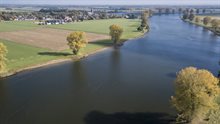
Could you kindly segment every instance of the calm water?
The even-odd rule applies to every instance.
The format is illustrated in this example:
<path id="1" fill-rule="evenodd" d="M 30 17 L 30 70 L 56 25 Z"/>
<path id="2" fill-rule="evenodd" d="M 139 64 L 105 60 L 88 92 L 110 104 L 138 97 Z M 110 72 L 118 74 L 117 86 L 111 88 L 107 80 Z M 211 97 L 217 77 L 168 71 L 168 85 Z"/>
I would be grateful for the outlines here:
<path id="1" fill-rule="evenodd" d="M 189 66 L 194 66 L 207 69 L 216 74 L 219 68 L 218 62 L 220 58 L 220 38 L 203 28 L 182 22 L 178 16 L 168 15 L 156 16 L 151 18 L 151 32 L 142 38 L 131 40 L 118 50 L 110 49 L 77 62 L 69 62 L 22 73 L 0 81 L 0 123 L 3 124 L 145 124 L 168 123 L 165 119 L 161 119 L 169 114 L 173 114 L 173 110 L 170 106 L 169 100 L 173 92 L 173 81 L 177 72 L 182 68 Z"/>

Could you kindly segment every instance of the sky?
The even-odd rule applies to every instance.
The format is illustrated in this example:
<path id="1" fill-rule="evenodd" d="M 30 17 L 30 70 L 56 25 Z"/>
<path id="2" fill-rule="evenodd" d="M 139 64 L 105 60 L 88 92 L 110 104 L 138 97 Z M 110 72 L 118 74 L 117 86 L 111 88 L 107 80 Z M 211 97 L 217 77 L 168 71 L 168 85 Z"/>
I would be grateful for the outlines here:
<path id="1" fill-rule="evenodd" d="M 40 4 L 63 5 L 219 5 L 220 7 L 220 0 L 0 0 L 0 4 Z"/>

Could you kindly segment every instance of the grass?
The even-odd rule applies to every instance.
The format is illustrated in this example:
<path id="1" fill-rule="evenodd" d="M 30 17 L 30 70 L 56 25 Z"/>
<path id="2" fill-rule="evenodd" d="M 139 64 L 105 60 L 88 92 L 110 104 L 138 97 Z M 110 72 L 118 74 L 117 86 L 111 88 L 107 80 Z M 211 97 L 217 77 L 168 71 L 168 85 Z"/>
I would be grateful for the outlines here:
<path id="1" fill-rule="evenodd" d="M 137 27 L 140 25 L 140 21 L 136 19 L 137 20 L 129 19 L 110 19 L 106 20 L 91 20 L 80 22 L 71 23 L 63 25 L 51 25 L 47 27 L 54 28 L 63 29 L 77 31 L 82 31 L 94 33 L 103 34 L 109 34 L 109 26 L 113 24 L 117 24 L 123 27 L 124 31 L 122 37 L 123 39 L 127 39 L 137 37 L 143 34 L 143 33 L 137 31 Z"/>
<path id="2" fill-rule="evenodd" d="M 1 29 L 0 27 L 0 32 L 5 32 L 14 31 L 25 30 L 29 30 L 39 27 L 36 23 L 35 25 L 33 21 L 2 21 L 1 23 L 0 21 L 0 25 Z"/>
<path id="3" fill-rule="evenodd" d="M 20 44 L 13 42 L 5 40 L 0 40 L 3 44 L 7 46 L 8 51 L 7 58 L 7 66 L 8 72 L 12 72 L 17 70 L 20 69 L 31 66 L 44 63 L 48 61 L 53 60 L 72 57 L 72 54 L 70 50 L 60 51 L 53 51 L 46 49 L 33 47 L 31 46 Z M 82 54 L 80 55 L 85 55 L 100 49 L 104 48 L 108 46 L 111 46 L 111 41 L 107 40 L 102 40 L 104 41 L 99 41 L 91 43 L 88 44 L 86 48 L 81 49 L 80 53 Z"/>

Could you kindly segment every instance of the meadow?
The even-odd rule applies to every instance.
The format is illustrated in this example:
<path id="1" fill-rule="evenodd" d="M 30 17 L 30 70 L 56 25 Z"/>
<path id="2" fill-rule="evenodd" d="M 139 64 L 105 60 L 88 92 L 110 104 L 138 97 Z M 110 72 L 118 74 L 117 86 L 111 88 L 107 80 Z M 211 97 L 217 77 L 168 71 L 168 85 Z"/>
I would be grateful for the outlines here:
<path id="1" fill-rule="evenodd" d="M 51 25 L 47 27 L 54 28 L 62 29 L 76 31 L 82 31 L 94 33 L 103 34 L 109 34 L 109 26 L 113 24 L 117 24 L 123 27 L 124 31 L 122 37 L 123 39 L 127 39 L 136 37 L 141 35 L 144 34 L 138 31 L 137 32 L 137 27 L 139 26 L 141 22 L 140 21 L 136 19 L 137 20 L 131 19 L 109 19 L 105 20 L 87 20 L 82 22 L 68 23 L 70 24 L 60 25 Z"/>
<path id="2" fill-rule="evenodd" d="M 0 24 L 0 32 L 6 32 L 13 31 L 28 30 L 34 29 L 38 27 L 39 27 L 36 23 L 35 25 L 33 21 L 1 21 Z"/>

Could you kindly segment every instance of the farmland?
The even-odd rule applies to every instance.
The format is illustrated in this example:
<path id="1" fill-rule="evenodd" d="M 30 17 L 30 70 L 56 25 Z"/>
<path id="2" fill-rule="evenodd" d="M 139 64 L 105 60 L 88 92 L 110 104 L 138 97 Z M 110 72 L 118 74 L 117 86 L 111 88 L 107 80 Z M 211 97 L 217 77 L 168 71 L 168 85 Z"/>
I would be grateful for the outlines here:
<path id="1" fill-rule="evenodd" d="M 72 32 L 72 31 L 56 29 L 44 28 L 36 28 L 38 29 L 30 30 L 21 31 L 5 32 L 0 32 L 0 38 L 4 38 L 4 39 L 13 41 L 19 43 L 26 44 L 37 47 L 50 49 L 53 50 L 63 50 L 68 49 L 68 47 L 66 41 L 66 36 Z M 86 34 L 86 35 L 89 42 L 91 42 L 105 39 L 109 39 L 109 37 L 108 35 L 89 33 Z"/>
<path id="2" fill-rule="evenodd" d="M 62 25 L 40 26 L 35 24 L 31 21 L 18 21 L 0 22 L 0 42 L 3 42 L 7 47 L 9 51 L 7 55 L 8 62 L 7 60 L 8 71 L 11 72 L 27 67 L 47 62 L 51 60 L 61 59 L 66 58 L 71 58 L 72 54 L 68 47 L 66 43 L 66 36 L 73 31 L 85 31 L 88 39 L 89 43 L 86 48 L 83 48 L 80 55 L 84 55 L 92 53 L 98 50 L 112 45 L 108 35 L 109 29 L 108 29 L 111 24 L 116 24 L 120 25 L 124 28 L 124 32 L 122 38 L 127 39 L 137 37 L 143 34 L 143 33 L 135 31 L 140 23 L 138 20 L 114 19 L 109 20 L 102 20 L 88 21 L 73 23 Z"/>

